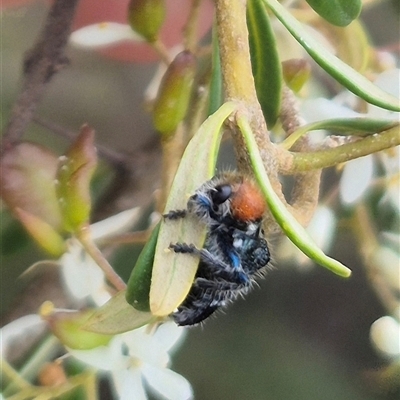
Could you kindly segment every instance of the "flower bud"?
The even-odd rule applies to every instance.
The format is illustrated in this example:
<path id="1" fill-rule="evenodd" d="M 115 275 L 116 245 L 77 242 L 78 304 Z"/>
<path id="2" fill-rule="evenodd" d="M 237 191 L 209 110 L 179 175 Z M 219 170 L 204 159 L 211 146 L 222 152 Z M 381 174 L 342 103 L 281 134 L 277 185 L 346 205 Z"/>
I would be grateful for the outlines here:
<path id="1" fill-rule="evenodd" d="M 177 55 L 168 68 L 161 82 L 157 97 L 154 105 L 153 114 L 153 119 L 156 129 L 164 135 L 167 136 L 175 130 L 186 114 L 189 103 L 192 85 L 195 73 L 196 65 L 196 59 L 194 55 L 188 51 L 183 51 Z"/>
<path id="2" fill-rule="evenodd" d="M 157 40 L 159 31 L 164 21 L 166 12 L 165 1 L 163 0 L 131 0 L 128 9 L 128 21 L 132 29 L 143 37 L 149 42 L 153 42 Z"/>
<path id="3" fill-rule="evenodd" d="M 73 349 L 84 350 L 92 349 L 103 345 L 107 345 L 113 336 L 109 335 L 91 332 L 82 329 L 82 327 L 93 314 L 93 310 L 87 310 L 78 312 L 60 311 L 55 311 L 46 315 L 41 316 L 48 322 L 53 333 L 64 345 Z"/>
<path id="4" fill-rule="evenodd" d="M 311 68 L 310 63 L 303 59 L 291 59 L 283 62 L 282 63 L 283 76 L 285 81 L 289 88 L 295 92 L 299 92 L 310 76 Z"/>
<path id="5" fill-rule="evenodd" d="M 94 144 L 94 131 L 86 125 L 81 128 L 80 134 L 64 156 L 61 157 L 57 173 L 57 180 L 56 191 L 64 223 L 64 227 L 67 231 L 74 232 L 83 226 L 89 219 L 91 207 L 90 186 L 90 182 L 97 164 L 97 159 L 96 150 Z"/>
<path id="6" fill-rule="evenodd" d="M 50 363 L 45 363 L 39 372 L 38 376 L 38 380 L 41 386 L 56 386 L 64 384 L 67 382 L 67 377 L 62 365 L 61 366 L 60 362 L 55 361 Z"/>

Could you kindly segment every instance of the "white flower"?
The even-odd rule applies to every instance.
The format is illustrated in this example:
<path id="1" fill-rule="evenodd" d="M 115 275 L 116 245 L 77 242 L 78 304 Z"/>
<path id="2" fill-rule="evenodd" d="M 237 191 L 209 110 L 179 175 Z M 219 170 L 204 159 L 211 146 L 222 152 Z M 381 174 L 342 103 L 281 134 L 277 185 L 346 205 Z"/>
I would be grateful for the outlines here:
<path id="1" fill-rule="evenodd" d="M 349 161 L 345 164 L 340 184 L 340 194 L 342 201 L 345 205 L 351 205 L 360 200 L 370 186 L 374 179 L 376 170 L 375 165 L 378 160 L 380 160 L 385 172 L 385 177 L 387 182 L 386 193 L 384 197 L 384 201 L 388 200 L 396 209 L 400 211 L 400 150 L 397 148 L 374 155 L 370 155 L 357 159 Z M 331 100 L 323 98 L 312 99 L 304 101 L 301 107 L 302 117 L 309 123 L 335 118 L 365 118 L 380 119 L 390 121 L 400 121 L 400 114 L 397 112 L 386 110 L 368 103 L 367 113 L 359 113 L 352 110 L 356 105 L 358 100 L 356 96 L 348 91 L 344 91 Z M 380 88 L 393 95 L 398 98 L 400 94 L 400 69 L 393 69 L 384 72 L 377 77 L 374 83 Z M 325 135 L 325 131 L 315 131 L 308 134 L 312 138 L 316 138 L 322 141 L 321 134 Z"/>
<path id="2" fill-rule="evenodd" d="M 193 398 L 191 385 L 185 378 L 168 368 L 170 361 L 170 354 L 182 340 L 185 329 L 177 326 L 173 321 L 160 325 L 154 333 L 148 332 L 149 327 L 147 326 L 114 337 L 109 345 L 90 350 L 70 350 L 71 354 L 83 362 L 100 370 L 108 371 L 120 400 L 134 400 L 148 399 L 143 385 L 145 381 L 150 389 L 162 398 L 174 400 L 187 400 Z"/>
<path id="3" fill-rule="evenodd" d="M 366 193 L 372 182 L 374 174 L 374 161 L 372 155 L 362 157 L 347 162 L 343 171 L 339 186 L 339 192 L 343 204 L 348 205 L 356 203 Z"/>
<path id="4" fill-rule="evenodd" d="M 390 316 L 383 316 L 373 323 L 371 327 L 370 332 L 371 341 L 380 352 L 387 357 L 392 358 L 400 358 L 400 325 L 398 321 L 394 318 Z"/>
<path id="5" fill-rule="evenodd" d="M 73 46 L 91 48 L 102 48 L 116 44 L 125 41 L 143 41 L 143 38 L 135 32 L 132 29 L 129 25 L 112 22 L 103 22 L 86 26 L 75 31 L 70 36 L 69 41 Z"/>
<path id="6" fill-rule="evenodd" d="M 377 86 L 385 91 L 390 94 L 398 98 L 400 97 L 400 69 L 392 69 L 383 72 L 378 76 L 374 82 Z M 367 113 L 370 118 L 383 119 L 391 119 L 395 121 L 399 121 L 399 114 L 398 112 L 386 110 L 371 104 L 368 104 L 368 111 Z"/>
<path id="7" fill-rule="evenodd" d="M 111 297 L 107 290 L 104 273 L 94 261 L 86 252 L 81 245 L 76 239 L 71 239 L 68 243 L 68 251 L 60 258 L 59 262 L 61 266 L 61 272 L 66 289 L 71 296 L 77 300 L 83 300 L 90 297 L 97 305 L 101 305 L 108 301 Z"/>
<path id="8" fill-rule="evenodd" d="M 106 219 L 95 223 L 90 226 L 91 235 L 93 240 L 102 240 L 122 233 L 128 230 L 136 223 L 137 223 L 141 216 L 141 210 L 138 206 L 121 212 Z"/>
<path id="9" fill-rule="evenodd" d="M 77 300 L 83 300 L 89 298 L 96 304 L 100 306 L 106 303 L 111 297 L 108 291 L 104 274 L 100 268 L 87 253 L 76 239 L 70 239 L 68 242 L 68 251 L 60 258 L 59 262 L 64 283 L 70 295 Z M 134 208 L 120 213 L 90 226 L 91 235 L 93 240 L 100 240 L 128 230 L 138 220 L 140 213 L 138 208 Z"/>
<path id="10" fill-rule="evenodd" d="M 45 330 L 46 324 L 39 315 L 30 314 L 17 319 L 4 326 L 0 331 L 1 344 L 0 351 L 0 356 L 6 358 L 11 349 L 14 345 L 19 346 L 20 344 L 25 342 L 28 337 L 37 337 L 41 332 Z"/>

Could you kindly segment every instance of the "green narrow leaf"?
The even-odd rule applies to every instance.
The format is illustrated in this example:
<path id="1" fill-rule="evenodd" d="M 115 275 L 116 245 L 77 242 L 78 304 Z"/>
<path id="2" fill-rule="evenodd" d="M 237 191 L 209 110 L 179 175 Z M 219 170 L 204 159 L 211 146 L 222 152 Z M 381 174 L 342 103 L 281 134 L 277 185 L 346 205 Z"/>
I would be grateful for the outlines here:
<path id="1" fill-rule="evenodd" d="M 365 118 L 352 118 L 348 119 L 333 119 L 320 121 L 303 126 L 295 131 L 286 139 L 280 145 L 286 149 L 290 149 L 297 140 L 310 131 L 322 129 L 336 131 L 339 135 L 341 131 L 345 131 L 344 135 L 354 135 L 363 137 L 366 136 L 384 131 L 394 126 L 399 123 L 389 120 L 381 120 Z"/>
<path id="2" fill-rule="evenodd" d="M 276 45 L 276 41 L 265 6 L 261 0 L 249 0 L 247 3 L 247 23 L 249 31 L 249 39 L 252 67 L 255 83 L 257 95 L 259 101 L 266 121 L 269 128 L 272 128 L 275 124 L 279 114 L 281 101 L 282 79 L 282 69 Z"/>
<path id="3" fill-rule="evenodd" d="M 126 297 L 127 302 L 133 306 L 136 310 L 148 312 L 150 311 L 149 298 L 152 272 L 154 260 L 155 249 L 158 237 L 160 226 L 159 222 L 153 230 L 151 236 L 142 250 L 130 276 L 127 286 Z"/>
<path id="4" fill-rule="evenodd" d="M 216 32 L 215 24 L 214 23 L 212 38 L 212 68 L 209 99 L 208 115 L 213 114 L 221 106 L 223 101 L 222 90 L 222 76 L 220 58 L 218 38 Z"/>
<path id="5" fill-rule="evenodd" d="M 309 5 L 323 18 L 334 25 L 341 26 L 346 26 L 359 16 L 362 6 L 361 0 L 306 0 Z"/>
<path id="6" fill-rule="evenodd" d="M 379 88 L 362 75 L 357 72 L 331 53 L 311 35 L 305 30 L 300 22 L 294 18 L 277 0 L 263 0 L 276 16 L 300 44 L 321 67 L 340 83 L 352 92 L 370 103 L 383 108 L 394 111 L 400 111 L 400 100 Z"/>
<path id="7" fill-rule="evenodd" d="M 178 254 L 168 249 L 171 243 L 182 242 L 191 243 L 198 247 L 202 247 L 205 239 L 205 228 L 199 225 L 198 221 L 190 216 L 177 220 L 165 220 L 161 222 L 160 230 L 154 260 L 150 297 L 150 307 L 153 314 L 159 316 L 165 316 L 171 314 L 186 297 L 192 285 L 199 261 L 197 257 L 187 254 Z M 187 146 L 174 180 L 166 206 L 165 211 L 186 209 L 188 197 L 202 184 L 213 176 L 221 137 L 220 131 L 223 123 L 236 108 L 235 103 L 231 102 L 223 105 L 202 124 Z"/>
<path id="8" fill-rule="evenodd" d="M 320 265 L 328 269 L 338 275 L 344 277 L 349 277 L 352 271 L 338 261 L 327 256 L 320 249 L 305 230 L 282 203 L 272 187 L 267 174 L 250 126 L 246 118 L 242 116 L 238 116 L 237 121 L 247 146 L 252 164 L 254 173 L 258 183 L 266 199 L 271 212 L 282 229 L 290 240 L 306 255 Z"/>
<path id="9" fill-rule="evenodd" d="M 82 327 L 86 331 L 109 335 L 113 335 L 129 331 L 140 327 L 156 320 L 156 318 L 150 313 L 138 311 L 128 304 L 125 298 L 126 291 L 120 291 L 105 304 L 101 307 L 95 310 L 92 315 Z"/>

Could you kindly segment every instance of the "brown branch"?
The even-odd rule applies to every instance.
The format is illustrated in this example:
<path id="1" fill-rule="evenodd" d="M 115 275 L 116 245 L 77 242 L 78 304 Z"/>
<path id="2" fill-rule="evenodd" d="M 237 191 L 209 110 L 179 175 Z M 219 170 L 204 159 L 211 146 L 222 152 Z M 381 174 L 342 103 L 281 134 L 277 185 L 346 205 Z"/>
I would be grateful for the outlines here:
<path id="1" fill-rule="evenodd" d="M 263 114 L 257 97 L 251 64 L 246 17 L 246 0 L 215 0 L 216 18 L 216 25 L 219 43 L 222 75 L 226 100 L 230 100 L 241 103 L 242 107 L 241 112 L 247 116 L 249 122 L 267 173 L 272 186 L 282 202 L 289 207 L 283 194 L 281 184 L 278 178 L 278 168 L 277 147 L 272 144 Z M 232 124 L 230 126 L 236 154 L 238 169 L 246 173 L 252 173 L 250 158 L 242 135 L 236 125 Z M 264 224 L 267 234 L 277 231 L 279 227 L 272 215 L 267 213 Z"/>
<path id="2" fill-rule="evenodd" d="M 250 53 L 246 20 L 246 0 L 215 0 L 218 39 L 220 50 L 221 66 L 226 100 L 233 100 L 243 104 L 243 110 L 247 115 L 261 154 L 265 168 L 270 178 L 271 183 L 283 201 L 285 201 L 281 192 L 281 187 L 277 175 L 277 166 L 275 149 L 270 140 L 267 128 L 261 108 L 257 98 L 250 58 Z M 232 133 L 239 169 L 246 172 L 251 172 L 249 156 L 241 133 L 233 126 Z"/>
<path id="3" fill-rule="evenodd" d="M 290 211 L 303 226 L 307 225 L 312 217 L 318 204 L 321 174 L 322 169 L 307 172 L 294 175 L 294 182 L 290 202 Z M 283 128 L 288 136 L 301 126 L 302 122 L 299 115 L 297 101 L 290 88 L 284 87 L 282 95 L 282 104 L 280 118 Z M 299 152 L 310 150 L 311 148 L 308 137 L 304 136 L 297 141 L 293 150 Z"/>
<path id="4" fill-rule="evenodd" d="M 49 12 L 44 26 L 34 47 L 26 54 L 24 62 L 24 82 L 20 93 L 15 103 L 11 112 L 11 116 L 3 135 L 2 152 L 16 143 L 23 135 L 27 127 L 31 121 L 44 92 L 46 85 L 55 73 L 59 71 L 67 62 L 67 58 L 64 54 L 64 49 L 68 39 L 74 14 L 78 0 L 55 0 Z"/>
<path id="5" fill-rule="evenodd" d="M 290 211 L 302 224 L 306 224 L 311 217 L 317 204 L 321 171 L 314 171 L 306 174 L 296 175 L 292 196 L 291 206 L 286 200 L 282 190 L 278 175 L 280 149 L 271 143 L 262 111 L 257 98 L 251 65 L 246 20 L 246 0 L 215 0 L 217 28 L 220 50 L 221 63 L 226 99 L 242 102 L 244 111 L 247 115 L 262 158 L 264 166 L 275 192 Z M 283 99 L 281 120 L 288 134 L 301 124 L 293 100 L 286 91 Z M 232 131 L 239 169 L 249 172 L 250 164 L 248 153 L 241 134 L 233 126 Z M 264 221 L 264 227 L 267 233 L 273 233 L 279 229 L 278 225 L 272 215 L 266 214 Z M 301 148 L 308 149 L 308 143 L 305 138 L 301 143 Z"/>

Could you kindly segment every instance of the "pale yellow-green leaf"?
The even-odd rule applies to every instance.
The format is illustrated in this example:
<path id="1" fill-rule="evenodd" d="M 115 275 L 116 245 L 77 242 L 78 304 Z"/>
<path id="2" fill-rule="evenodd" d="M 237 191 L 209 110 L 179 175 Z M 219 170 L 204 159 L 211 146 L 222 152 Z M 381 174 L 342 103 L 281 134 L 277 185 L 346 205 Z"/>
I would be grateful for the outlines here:
<path id="1" fill-rule="evenodd" d="M 205 237 L 205 230 L 193 216 L 177 220 L 166 220 L 162 221 L 155 255 L 150 293 L 150 307 L 153 314 L 160 316 L 168 315 L 174 311 L 187 295 L 193 282 L 199 259 L 188 254 L 177 254 L 167 248 L 171 243 L 182 242 L 191 243 L 201 248 Z M 225 103 L 203 123 L 189 143 L 183 156 L 172 186 L 165 210 L 166 212 L 179 209 L 186 209 L 186 204 L 189 197 L 202 184 L 213 176 L 221 136 L 220 132 L 222 124 L 236 108 L 235 103 Z"/>
<path id="2" fill-rule="evenodd" d="M 92 315 L 82 327 L 84 330 L 97 333 L 113 335 L 133 330 L 147 324 L 155 321 L 156 319 L 151 313 L 138 311 L 128 304 L 125 298 L 126 291 L 121 291 L 113 297 L 104 305 L 95 311 Z"/>

